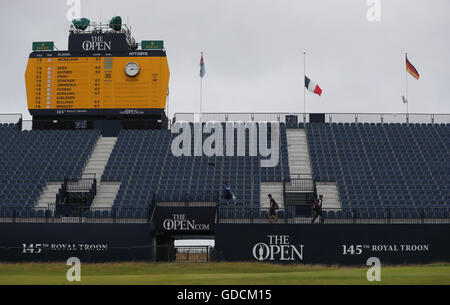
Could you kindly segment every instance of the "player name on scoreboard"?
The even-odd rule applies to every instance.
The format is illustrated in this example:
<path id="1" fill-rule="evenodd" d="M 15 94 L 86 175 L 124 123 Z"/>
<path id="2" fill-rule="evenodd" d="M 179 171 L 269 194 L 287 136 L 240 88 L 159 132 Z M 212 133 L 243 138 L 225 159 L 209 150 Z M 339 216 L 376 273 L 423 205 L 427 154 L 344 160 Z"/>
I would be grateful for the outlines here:
<path id="1" fill-rule="evenodd" d="M 35 97 L 36 109 L 54 109 L 93 108 L 110 107 L 112 102 L 112 66 L 108 70 L 108 60 L 101 58 L 93 58 L 73 57 L 71 58 L 51 58 L 39 60 L 36 65 L 36 74 L 39 80 L 44 80 L 37 82 L 40 86 L 35 89 Z"/>
<path id="2" fill-rule="evenodd" d="M 54 108 L 73 108 L 76 100 L 82 98 L 82 92 L 77 91 L 77 84 L 79 89 L 83 81 L 83 71 L 79 71 L 87 68 L 87 62 L 84 64 L 80 63 L 77 67 L 70 67 L 66 65 L 59 65 L 56 67 L 56 71 L 50 70 L 47 72 L 55 72 L 55 76 L 51 79 L 56 79 L 56 94 L 52 95 L 57 99 L 54 101 Z M 72 58 L 70 62 L 78 62 L 80 58 Z"/>

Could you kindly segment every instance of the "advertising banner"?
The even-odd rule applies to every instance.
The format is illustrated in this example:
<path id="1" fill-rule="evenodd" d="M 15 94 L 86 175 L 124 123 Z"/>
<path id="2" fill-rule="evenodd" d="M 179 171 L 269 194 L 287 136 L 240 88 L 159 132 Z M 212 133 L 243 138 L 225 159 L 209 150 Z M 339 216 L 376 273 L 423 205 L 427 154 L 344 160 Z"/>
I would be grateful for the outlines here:
<path id="1" fill-rule="evenodd" d="M 192 234 L 208 235 L 213 234 L 216 214 L 216 207 L 158 207 L 154 218 L 155 226 L 159 232 L 193 235 Z"/>
<path id="2" fill-rule="evenodd" d="M 217 224 L 216 229 L 216 245 L 215 250 L 220 254 L 220 258 L 227 261 L 250 261 L 276 263 L 330 264 L 349 265 L 364 265 L 370 257 L 376 257 L 386 264 L 404 264 L 425 263 L 450 260 L 450 245 L 447 240 L 450 233 L 450 224 L 409 224 L 401 225 L 397 224 L 389 225 L 353 224 L 345 225 L 306 225 L 256 224 L 250 225 L 240 224 Z"/>
<path id="3" fill-rule="evenodd" d="M 0 261 L 64 261 L 71 257 L 76 257 L 84 261 L 100 262 L 113 261 L 152 261 L 151 243 L 152 239 L 150 225 L 146 224 L 27 224 L 1 223 L 0 228 Z"/>
<path id="4" fill-rule="evenodd" d="M 87 52 L 126 52 L 129 48 L 126 38 L 126 33 L 90 33 L 82 34 L 76 33 L 78 34 L 71 34 L 69 37 L 69 52 L 78 52 L 82 53 Z"/>

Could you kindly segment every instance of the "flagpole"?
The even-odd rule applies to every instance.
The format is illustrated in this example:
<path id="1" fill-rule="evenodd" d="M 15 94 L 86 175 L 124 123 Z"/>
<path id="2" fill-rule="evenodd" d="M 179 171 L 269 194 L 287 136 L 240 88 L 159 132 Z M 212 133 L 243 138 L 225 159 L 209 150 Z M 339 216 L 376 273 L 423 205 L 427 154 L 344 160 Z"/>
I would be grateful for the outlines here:
<path id="1" fill-rule="evenodd" d="M 201 124 L 202 120 L 202 98 L 203 92 L 202 88 L 203 86 L 202 84 L 203 78 L 201 75 L 200 80 L 200 107 L 199 120 Z M 203 58 L 203 52 L 201 52 L 201 58 Z"/>
<path id="2" fill-rule="evenodd" d="M 166 115 L 168 119 L 170 125 L 170 116 L 169 109 L 170 111 L 169 106 L 170 102 L 169 91 L 169 87 L 168 90 L 166 98 L 166 113 L 167 111 Z"/>
<path id="3" fill-rule="evenodd" d="M 406 96 L 406 123 L 409 123 L 409 103 L 408 86 L 408 70 L 409 69 L 405 68 L 405 78 Z M 405 64 L 409 63 L 408 62 L 408 54 L 409 53 L 405 52 Z"/>
<path id="4" fill-rule="evenodd" d="M 304 51 L 304 79 L 303 83 L 304 95 L 304 113 L 303 120 L 305 124 L 306 122 L 306 89 L 305 85 L 306 81 L 306 51 Z"/>
<path id="5" fill-rule="evenodd" d="M 203 96 L 202 91 L 203 91 L 202 89 L 203 85 L 202 87 L 202 82 L 203 78 L 201 78 L 200 83 L 200 112 L 199 119 L 201 123 L 202 121 L 202 94 Z"/>
<path id="6" fill-rule="evenodd" d="M 406 117 L 408 117 L 409 107 L 408 88 L 408 69 L 406 66 L 405 71 L 405 79 L 406 101 Z M 408 53 L 405 52 L 405 64 L 407 64 L 408 57 Z"/>

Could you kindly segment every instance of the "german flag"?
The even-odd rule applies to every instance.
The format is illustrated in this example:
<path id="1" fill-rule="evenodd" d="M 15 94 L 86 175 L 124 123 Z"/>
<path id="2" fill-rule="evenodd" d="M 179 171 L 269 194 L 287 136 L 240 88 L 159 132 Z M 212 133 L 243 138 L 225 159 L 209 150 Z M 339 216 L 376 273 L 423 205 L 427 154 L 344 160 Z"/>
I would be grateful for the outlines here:
<path id="1" fill-rule="evenodd" d="M 407 72 L 411 74 L 412 76 L 418 80 L 420 79 L 420 76 L 418 72 L 414 66 L 409 62 L 407 55 L 406 56 L 406 68 Z"/>

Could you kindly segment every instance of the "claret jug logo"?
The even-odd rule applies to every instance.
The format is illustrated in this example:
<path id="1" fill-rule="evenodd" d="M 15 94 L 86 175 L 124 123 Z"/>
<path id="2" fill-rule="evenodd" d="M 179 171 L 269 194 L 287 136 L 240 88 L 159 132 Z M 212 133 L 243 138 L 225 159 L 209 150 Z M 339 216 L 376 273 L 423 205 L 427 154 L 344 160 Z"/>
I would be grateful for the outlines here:
<path id="1" fill-rule="evenodd" d="M 181 122 L 177 122 L 172 125 L 171 131 L 174 136 L 171 146 L 172 153 L 175 157 L 188 156 L 202 156 L 211 157 L 215 156 L 222 157 L 232 157 L 236 156 L 241 157 L 249 156 L 253 157 L 260 156 L 261 158 L 260 166 L 264 168 L 275 167 L 279 164 L 280 138 L 280 126 L 279 122 L 228 122 L 223 124 L 219 122 L 195 123 Z M 271 129 L 270 138 L 270 149 L 268 145 L 268 128 L 269 124 Z M 192 153 L 192 145 L 194 149 Z"/>
<path id="2" fill-rule="evenodd" d="M 297 245 L 291 244 L 289 240 L 290 236 L 288 235 L 268 235 L 267 238 L 268 238 L 267 242 L 263 242 L 256 244 L 253 248 L 253 256 L 256 260 L 261 261 L 303 261 L 304 245 Z"/>
<path id="3" fill-rule="evenodd" d="M 195 220 L 188 220 L 185 214 L 173 214 L 171 219 L 168 219 L 164 220 L 163 224 L 163 228 L 167 231 L 206 231 L 210 230 L 210 225 L 208 224 L 197 224 Z"/>

